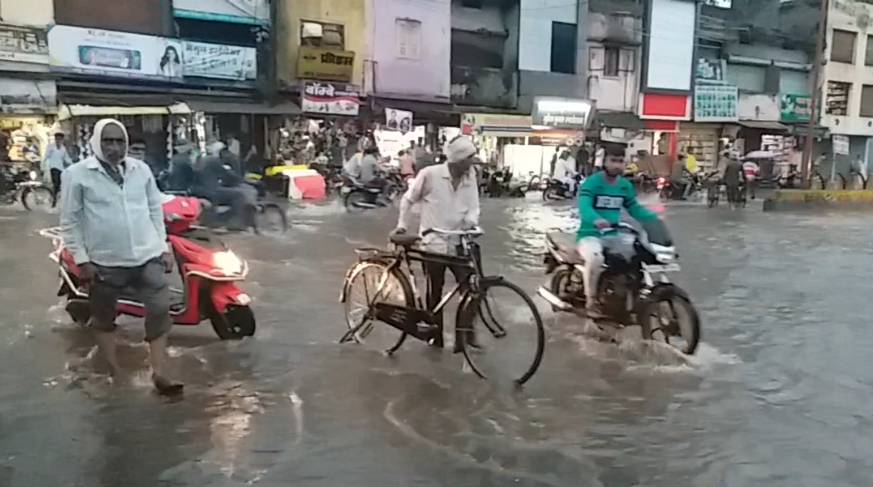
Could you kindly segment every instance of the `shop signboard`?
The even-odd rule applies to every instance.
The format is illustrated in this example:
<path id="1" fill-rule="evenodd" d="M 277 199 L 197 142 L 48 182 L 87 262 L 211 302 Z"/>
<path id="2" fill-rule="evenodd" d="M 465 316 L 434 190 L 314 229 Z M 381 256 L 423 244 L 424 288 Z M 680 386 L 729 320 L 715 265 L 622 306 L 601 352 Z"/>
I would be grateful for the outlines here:
<path id="1" fill-rule="evenodd" d="M 781 94 L 780 111 L 780 120 L 786 122 L 808 122 L 812 116 L 811 103 L 811 95 L 785 94 Z"/>
<path id="2" fill-rule="evenodd" d="M 183 72 L 185 76 L 243 81 L 256 79 L 257 73 L 256 52 L 255 48 L 233 46 L 184 41 L 183 46 Z"/>
<path id="3" fill-rule="evenodd" d="M 59 25 L 49 27 L 48 34 L 50 66 L 53 71 L 92 75 L 128 78 L 145 78 L 181 81 L 183 75 L 182 54 L 182 42 L 178 40 L 136 34 Z"/>
<path id="4" fill-rule="evenodd" d="M 832 137 L 832 147 L 834 155 L 849 155 L 850 151 L 850 140 L 848 136 L 834 134 Z"/>
<path id="5" fill-rule="evenodd" d="M 49 65 L 49 50 L 46 30 L 33 27 L 4 24 L 0 23 L 0 61 L 19 62 L 45 65 Z"/>
<path id="6" fill-rule="evenodd" d="M 297 74 L 299 79 L 314 79 L 327 81 L 350 82 L 354 71 L 354 63 L 355 53 L 351 51 L 341 51 L 305 46 L 301 46 L 298 53 Z"/>
<path id="7" fill-rule="evenodd" d="M 0 113 L 7 114 L 39 114 L 54 113 L 57 108 L 57 92 L 55 82 L 50 80 L 39 80 L 5 79 L 0 78 Z"/>
<path id="8" fill-rule="evenodd" d="M 304 82 L 301 107 L 303 112 L 327 115 L 334 115 L 357 116 L 359 112 L 361 102 L 360 97 L 360 91 L 351 86 L 340 84 L 316 82 Z"/>
<path id="9" fill-rule="evenodd" d="M 694 121 L 699 122 L 734 122 L 739 120 L 738 109 L 738 90 L 736 86 L 702 85 L 696 85 L 694 95 Z"/>
<path id="10" fill-rule="evenodd" d="M 389 108 L 385 108 L 386 125 L 384 126 L 390 131 L 398 131 L 405 134 L 413 130 L 413 112 Z"/>
<path id="11" fill-rule="evenodd" d="M 533 135 L 532 124 L 532 117 L 523 115 L 510 115 L 479 113 L 465 113 L 461 119 L 461 130 L 464 135 L 477 135 L 501 137 L 524 137 Z"/>
<path id="12" fill-rule="evenodd" d="M 202 20 L 251 24 L 270 25 L 270 7 L 269 0 L 173 0 L 174 17 L 187 18 Z"/>
<path id="13" fill-rule="evenodd" d="M 556 129 L 585 130 L 589 127 L 594 115 L 594 103 L 588 100 L 553 97 L 536 97 L 533 104 L 532 121 L 534 128 L 543 127 Z"/>

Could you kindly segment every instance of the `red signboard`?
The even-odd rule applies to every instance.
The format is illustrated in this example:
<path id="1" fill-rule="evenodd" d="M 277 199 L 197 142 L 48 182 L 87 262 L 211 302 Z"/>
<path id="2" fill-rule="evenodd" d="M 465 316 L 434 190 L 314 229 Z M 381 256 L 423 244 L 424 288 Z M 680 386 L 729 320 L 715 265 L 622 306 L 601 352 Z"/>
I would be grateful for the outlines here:
<path id="1" fill-rule="evenodd" d="M 641 100 L 640 104 L 641 110 L 640 117 L 644 119 L 679 120 L 690 120 L 691 116 L 690 109 L 690 99 L 689 95 L 679 94 L 641 93 Z"/>

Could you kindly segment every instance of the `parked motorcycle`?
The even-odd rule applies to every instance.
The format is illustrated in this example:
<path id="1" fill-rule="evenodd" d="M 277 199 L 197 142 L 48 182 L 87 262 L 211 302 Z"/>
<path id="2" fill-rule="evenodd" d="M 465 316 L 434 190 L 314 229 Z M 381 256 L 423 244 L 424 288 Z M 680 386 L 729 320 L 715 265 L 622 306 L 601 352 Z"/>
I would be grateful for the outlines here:
<path id="1" fill-rule="evenodd" d="M 680 268 L 672 241 L 662 221 L 646 222 L 648 228 L 647 239 L 630 225 L 622 223 L 615 226 L 616 234 L 605 236 L 601 239 L 604 249 L 605 267 L 599 279 L 597 295 L 604 313 L 619 327 L 640 325 L 643 339 L 664 341 L 686 354 L 693 354 L 699 342 L 700 334 L 699 316 L 687 293 L 667 279 L 667 273 L 678 272 Z M 582 276 L 582 262 L 572 241 L 564 241 L 560 235 L 548 235 L 544 260 L 547 275 L 551 276 L 549 284 L 538 288 L 538 294 L 553 306 L 553 310 L 585 316 L 586 301 Z M 690 325 L 690 330 L 683 330 L 679 321 L 683 316 Z M 677 308 L 682 308 L 684 312 L 676 314 Z"/>
<path id="2" fill-rule="evenodd" d="M 576 197 L 579 188 L 583 179 L 581 175 L 577 174 L 575 177 L 575 188 L 572 192 L 566 183 L 554 178 L 550 178 L 547 182 L 542 195 L 544 201 L 551 201 L 571 199 Z"/>
<path id="3" fill-rule="evenodd" d="M 35 206 L 50 206 L 54 208 L 57 202 L 53 190 L 42 181 L 38 172 L 17 164 L 7 164 L 2 166 L 4 183 L 2 189 L 2 197 L 0 203 L 10 205 L 20 201 L 23 207 L 31 212 Z"/>
<path id="4" fill-rule="evenodd" d="M 254 313 L 250 307 L 251 297 L 239 288 L 235 282 L 244 280 L 248 272 L 248 264 L 239 258 L 208 230 L 192 226 L 202 210 L 198 198 L 166 196 L 163 206 L 168 240 L 183 282 L 183 289 L 172 289 L 173 299 L 170 309 L 173 324 L 191 326 L 208 319 L 217 335 L 223 340 L 236 339 L 254 335 L 256 328 Z M 60 283 L 57 295 L 66 298 L 66 310 L 74 322 L 85 325 L 90 317 L 88 290 L 82 286 L 79 277 L 79 270 L 64 244 L 59 227 L 43 229 L 40 234 L 52 239 L 54 249 L 48 257 L 59 265 Z M 145 317 L 145 307 L 138 297 L 124 294 L 119 300 L 117 313 L 137 317 Z"/>
<path id="5" fill-rule="evenodd" d="M 528 187 L 528 183 L 513 180 L 513 172 L 507 167 L 502 169 L 491 172 L 487 171 L 482 175 L 483 182 L 480 186 L 482 193 L 492 197 L 500 197 L 504 196 L 517 197 L 524 197 Z"/>
<path id="6" fill-rule="evenodd" d="M 387 178 L 387 184 L 384 190 L 377 188 L 367 186 L 357 181 L 347 177 L 340 192 L 344 200 L 344 204 L 347 210 L 351 212 L 361 211 L 370 209 L 390 206 L 397 197 L 403 196 L 396 184 Z"/>

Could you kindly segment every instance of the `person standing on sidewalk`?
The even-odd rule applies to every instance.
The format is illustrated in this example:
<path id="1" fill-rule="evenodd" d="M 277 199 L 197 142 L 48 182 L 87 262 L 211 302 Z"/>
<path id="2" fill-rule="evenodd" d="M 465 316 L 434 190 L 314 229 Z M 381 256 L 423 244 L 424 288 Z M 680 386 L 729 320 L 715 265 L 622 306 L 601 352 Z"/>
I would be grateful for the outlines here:
<path id="1" fill-rule="evenodd" d="M 121 371 L 116 355 L 115 324 L 118 300 L 122 292 L 129 288 L 140 294 L 145 307 L 145 340 L 149 343 L 152 378 L 155 387 L 161 394 L 178 394 L 183 386 L 168 379 L 166 367 L 168 334 L 172 325 L 170 317 L 170 290 L 164 274 L 172 269 L 173 264 L 166 241 L 161 195 L 149 166 L 142 161 L 127 156 L 129 138 L 125 127 L 115 119 L 103 119 L 96 123 L 90 143 L 94 155 L 72 166 L 62 174 L 60 226 L 63 239 L 78 268 L 81 283 L 89 288 L 90 326 L 95 330 L 98 347 L 110 366 L 112 374 L 117 377 Z"/>
<path id="2" fill-rule="evenodd" d="M 65 137 L 62 132 L 56 132 L 54 135 L 55 142 L 47 147 L 44 156 L 42 170 L 44 175 L 47 171 L 50 175 L 53 188 L 53 196 L 56 201 L 61 191 L 61 175 L 66 168 L 72 164 L 72 160 L 68 152 L 64 143 Z"/>

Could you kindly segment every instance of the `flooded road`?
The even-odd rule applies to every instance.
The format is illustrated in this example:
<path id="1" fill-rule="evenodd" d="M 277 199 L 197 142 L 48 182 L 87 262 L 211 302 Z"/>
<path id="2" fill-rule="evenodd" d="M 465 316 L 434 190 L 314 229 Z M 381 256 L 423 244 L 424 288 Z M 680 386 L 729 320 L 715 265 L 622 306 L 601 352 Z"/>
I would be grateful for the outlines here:
<path id="1" fill-rule="evenodd" d="M 703 343 L 690 365 L 639 352 L 639 347 L 606 345 L 581 336 L 577 320 L 552 315 L 538 298 L 547 328 L 546 356 L 538 372 L 522 393 L 496 388 L 463 370 L 461 357 L 408 342 L 393 360 L 361 347 L 336 344 L 345 327 L 342 308 L 336 301 L 345 269 L 353 262 L 355 245 L 383 245 L 396 213 L 380 210 L 352 217 L 335 206 L 314 206 L 292 211 L 293 228 L 283 241 L 243 236 L 226 239 L 252 267 L 245 289 L 255 297 L 258 336 L 238 343 L 220 343 L 207 323 L 195 328 L 175 328 L 171 337 L 173 370 L 187 383 L 184 399 L 170 403 L 150 393 L 141 325 L 127 319 L 121 355 L 131 383 L 111 386 L 93 372 L 91 335 L 69 323 L 56 298 L 57 273 L 46 257 L 51 243 L 35 234 L 57 217 L 10 211 L 0 214 L 0 268 L 5 278 L 0 298 L 0 487 L 65 486 L 99 487 L 208 486 L 477 486 L 736 487 L 869 486 L 873 481 L 873 391 L 873 372 L 866 364 L 873 342 L 868 330 L 873 227 L 868 215 L 792 215 L 705 208 L 691 204 L 661 208 L 675 236 L 684 270 L 677 281 L 689 291 L 703 318 Z M 539 255 L 544 231 L 574 226 L 571 207 L 532 200 L 483 201 L 483 255 L 488 273 L 501 273 L 532 293 L 543 277 Z"/>

